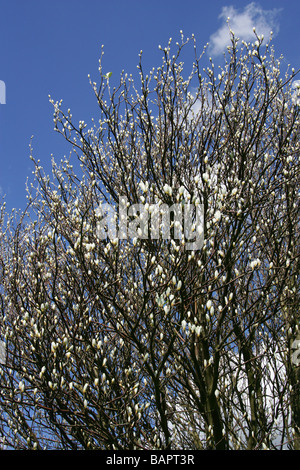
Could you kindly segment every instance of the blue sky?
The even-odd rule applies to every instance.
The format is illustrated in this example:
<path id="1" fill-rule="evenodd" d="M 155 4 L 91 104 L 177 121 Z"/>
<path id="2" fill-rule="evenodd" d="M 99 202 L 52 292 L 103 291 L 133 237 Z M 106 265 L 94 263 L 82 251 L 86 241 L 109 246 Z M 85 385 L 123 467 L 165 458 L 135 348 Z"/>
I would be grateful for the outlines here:
<path id="1" fill-rule="evenodd" d="M 104 47 L 104 65 L 117 79 L 123 69 L 129 73 L 136 73 L 139 52 L 143 49 L 144 67 L 149 69 L 160 64 L 161 54 L 157 45 L 165 46 L 171 36 L 175 43 L 180 37 L 180 30 L 188 37 L 195 33 L 199 47 L 209 42 L 209 54 L 217 61 L 221 59 L 228 37 L 226 18 L 230 15 L 232 28 L 240 38 L 251 40 L 252 26 L 267 36 L 271 29 L 274 33 L 274 46 L 277 55 L 284 54 L 283 70 L 289 63 L 296 69 L 300 68 L 299 34 L 300 0 L 263 0 L 259 2 L 222 0 L 122 0 L 0 0 L 0 81 L 0 102 L 5 100 L 5 104 L 0 104 L 0 198 L 4 193 L 8 210 L 14 207 L 24 209 L 26 203 L 25 182 L 27 177 L 32 178 L 32 163 L 29 158 L 29 144 L 33 134 L 33 152 L 49 174 L 52 153 L 57 162 L 70 151 L 63 138 L 53 130 L 53 109 L 48 97 L 49 93 L 54 100 L 63 99 L 64 109 L 71 108 L 75 121 L 82 120 L 90 122 L 91 117 L 97 117 L 97 106 L 88 79 L 89 73 L 93 81 L 97 81 L 98 63 L 102 43 Z"/>

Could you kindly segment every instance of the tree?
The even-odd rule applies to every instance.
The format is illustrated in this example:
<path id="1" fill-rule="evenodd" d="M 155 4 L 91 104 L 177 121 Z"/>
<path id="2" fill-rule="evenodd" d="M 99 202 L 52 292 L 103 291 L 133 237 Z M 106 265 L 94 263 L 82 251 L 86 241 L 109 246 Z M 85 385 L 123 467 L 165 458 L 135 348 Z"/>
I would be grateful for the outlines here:
<path id="1" fill-rule="evenodd" d="M 28 189 L 29 208 L 22 215 L 6 214 L 3 207 L 0 243 L 2 335 L 6 345 L 6 361 L 1 366 L 1 439 L 8 448 L 21 449 L 224 449 L 299 448 L 299 362 L 296 348 L 299 343 L 299 109 L 292 84 L 296 73 L 287 71 L 283 76 L 270 41 L 266 45 L 258 35 L 255 44 L 240 43 L 232 32 L 230 45 L 218 72 L 212 61 L 203 70 L 195 39 L 180 41 L 173 55 L 171 41 L 163 50 L 162 65 L 145 75 L 140 54 L 138 87 L 132 76 L 122 73 L 118 85 L 111 87 L 112 76 L 103 72 L 103 56 L 99 62 L 100 84 L 91 82 L 99 108 L 99 121 L 89 128 L 83 121 L 73 124 L 71 111 L 62 111 L 62 102 L 53 102 L 55 128 L 70 144 L 73 152 L 58 165 L 54 160 L 52 180 L 33 157 L 36 178 Z M 189 204 L 203 209 L 203 225 L 193 216 L 195 237 L 203 228 L 201 249 L 187 249 L 187 234 L 175 238 L 176 214 L 170 213 L 170 237 L 152 237 L 147 223 L 142 227 L 141 210 L 175 206 L 184 208 Z M 138 237 L 99 237 L 99 226 L 109 234 L 108 222 L 104 227 L 102 206 L 118 208 L 121 197 L 127 202 L 128 221 L 136 223 Z M 190 46 L 194 56 L 189 76 L 182 58 Z M 74 170 L 74 152 L 80 165 Z M 167 222 L 161 218 L 160 229 Z"/>

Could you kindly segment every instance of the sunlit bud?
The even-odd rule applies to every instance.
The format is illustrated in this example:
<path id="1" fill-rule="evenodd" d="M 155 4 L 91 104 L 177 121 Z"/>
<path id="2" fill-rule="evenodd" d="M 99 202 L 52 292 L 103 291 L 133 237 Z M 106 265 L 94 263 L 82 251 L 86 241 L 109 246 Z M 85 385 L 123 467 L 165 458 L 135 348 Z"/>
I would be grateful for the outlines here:
<path id="1" fill-rule="evenodd" d="M 222 215 L 220 211 L 218 209 L 214 215 L 214 222 L 218 222 L 221 218 Z"/>
<path id="2" fill-rule="evenodd" d="M 145 183 L 142 181 L 140 181 L 139 185 L 142 191 L 143 193 L 144 191 L 144 193 L 148 191 L 148 182 L 145 182 Z"/>
<path id="3" fill-rule="evenodd" d="M 202 176 L 204 181 L 207 182 L 209 181 L 209 177 L 208 173 L 204 173 Z"/>
<path id="4" fill-rule="evenodd" d="M 179 196 L 182 196 L 185 190 L 184 186 L 181 186 L 178 191 Z"/>
<path id="5" fill-rule="evenodd" d="M 199 326 L 199 325 L 195 328 L 195 332 L 198 337 L 200 336 L 202 330 L 202 326 Z"/>
<path id="6" fill-rule="evenodd" d="M 22 393 L 23 392 L 25 388 L 25 384 L 21 381 L 19 383 L 19 389 Z"/>
<path id="7" fill-rule="evenodd" d="M 147 352 L 144 356 L 144 362 L 146 362 L 149 356 L 149 355 Z"/>

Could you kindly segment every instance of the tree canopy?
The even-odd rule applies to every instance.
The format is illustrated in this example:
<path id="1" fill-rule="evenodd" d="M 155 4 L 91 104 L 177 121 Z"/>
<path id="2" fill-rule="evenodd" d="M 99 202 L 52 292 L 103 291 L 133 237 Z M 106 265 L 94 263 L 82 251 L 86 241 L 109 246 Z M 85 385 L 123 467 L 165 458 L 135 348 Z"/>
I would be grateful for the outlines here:
<path id="1" fill-rule="evenodd" d="M 205 51 L 198 52 L 195 37 L 162 47 L 162 64 L 146 73 L 140 56 L 137 81 L 123 71 L 117 84 L 100 59 L 98 84 L 90 80 L 100 112 L 89 127 L 85 122 L 74 123 L 70 109 L 63 111 L 62 102 L 53 101 L 55 129 L 70 143 L 71 154 L 59 163 L 53 161 L 53 177 L 48 176 L 33 155 L 35 178 L 28 186 L 28 208 L 23 214 L 6 214 L 3 204 L 0 221 L 0 278 L 1 338 L 6 350 L 0 365 L 0 436 L 3 447 L 17 449 L 266 449 L 299 448 L 300 405 L 299 400 L 299 253 L 299 108 L 294 69 L 283 72 L 271 44 L 257 35 L 255 43 L 240 43 L 233 33 L 222 66 L 216 67 L 211 59 L 203 69 Z M 187 234 L 175 238 L 176 221 L 171 213 L 169 237 L 151 237 L 151 229 L 145 235 L 137 229 L 138 237 L 98 237 L 103 203 L 117 208 L 121 198 L 125 198 L 128 222 L 136 221 L 139 211 L 172 206 L 202 208 L 201 225 L 194 215 L 192 233 L 202 235 L 200 249 L 187 249 Z M 194 56 L 190 63 L 181 60 L 186 50 Z"/>

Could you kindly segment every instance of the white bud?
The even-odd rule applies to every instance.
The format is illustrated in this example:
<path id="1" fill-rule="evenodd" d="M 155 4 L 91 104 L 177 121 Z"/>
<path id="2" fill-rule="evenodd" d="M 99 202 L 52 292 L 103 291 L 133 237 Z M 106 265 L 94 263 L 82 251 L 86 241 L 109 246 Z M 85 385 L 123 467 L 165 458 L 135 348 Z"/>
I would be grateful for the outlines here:
<path id="1" fill-rule="evenodd" d="M 199 337 L 201 333 L 202 329 L 202 328 L 203 327 L 198 325 L 195 330 L 197 336 Z"/>
<path id="2" fill-rule="evenodd" d="M 169 185 L 165 184 L 163 188 L 164 192 L 170 196 L 172 195 L 172 189 Z"/>
<path id="3" fill-rule="evenodd" d="M 217 222 L 221 219 L 222 215 L 220 211 L 218 209 L 214 215 L 214 222 Z"/>
<path id="4" fill-rule="evenodd" d="M 202 176 L 204 181 L 207 182 L 209 181 L 209 177 L 208 173 L 204 173 Z"/>
<path id="5" fill-rule="evenodd" d="M 144 362 L 146 362 L 149 356 L 149 355 L 147 352 L 144 356 Z"/>

